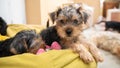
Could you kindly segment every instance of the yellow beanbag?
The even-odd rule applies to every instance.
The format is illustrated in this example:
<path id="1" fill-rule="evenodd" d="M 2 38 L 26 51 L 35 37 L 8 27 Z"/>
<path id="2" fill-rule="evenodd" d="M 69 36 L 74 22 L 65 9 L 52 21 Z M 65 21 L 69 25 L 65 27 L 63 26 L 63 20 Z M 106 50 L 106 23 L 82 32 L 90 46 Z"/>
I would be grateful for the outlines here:
<path id="1" fill-rule="evenodd" d="M 4 40 L 10 37 L 5 36 L 2 36 L 0 33 L 0 41 L 3 40 Z"/>
<path id="2" fill-rule="evenodd" d="M 20 55 L 13 56 L 9 57 L 0 58 L 0 68 L 97 68 L 96 65 L 96 64 L 97 63 L 93 62 L 89 64 L 85 64 L 81 59 L 80 61 L 79 55 L 74 53 L 70 50 L 53 50 L 46 52 L 39 55 L 35 55 L 27 53 Z"/>
<path id="3" fill-rule="evenodd" d="M 16 33 L 20 32 L 22 30 L 30 30 L 31 29 L 36 30 L 37 34 L 38 33 L 43 29 L 45 28 L 45 26 L 39 25 L 30 25 L 18 24 L 9 24 L 7 30 L 7 35 L 10 37 L 12 37 L 16 35 Z"/>
<path id="4" fill-rule="evenodd" d="M 46 52 L 42 54 L 38 55 L 31 54 L 27 53 L 13 56 L 0 58 L 0 68 L 97 68 L 97 64 L 94 62 L 93 62 L 89 64 L 85 64 L 81 59 L 80 61 L 79 55 L 74 53 L 70 50 L 53 50 Z M 7 30 L 7 34 L 9 37 L 5 36 L 1 36 L 0 34 L 0 40 L 4 40 L 10 37 L 13 37 L 15 34 L 22 30 L 33 29 L 35 29 L 38 34 L 41 30 L 45 28 L 44 26 L 29 25 L 17 24 L 11 24 L 9 25 L 8 26 Z"/>

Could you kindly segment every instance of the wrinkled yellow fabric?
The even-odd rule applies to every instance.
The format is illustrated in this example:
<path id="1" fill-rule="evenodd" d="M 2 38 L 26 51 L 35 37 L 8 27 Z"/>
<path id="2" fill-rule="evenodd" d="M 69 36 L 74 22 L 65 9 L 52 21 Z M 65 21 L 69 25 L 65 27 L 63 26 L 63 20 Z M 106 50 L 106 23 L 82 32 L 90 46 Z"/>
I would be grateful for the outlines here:
<path id="1" fill-rule="evenodd" d="M 36 30 L 37 34 L 38 33 L 43 29 L 45 28 L 45 26 L 39 25 L 30 25 L 18 24 L 9 24 L 7 30 L 7 35 L 10 37 L 12 37 L 16 35 L 16 33 L 20 32 L 22 30 L 30 30 L 31 29 Z"/>
<path id="2" fill-rule="evenodd" d="M 97 68 L 96 65 L 96 63 L 94 62 L 87 64 L 85 64 L 81 59 L 80 61 L 79 55 L 74 53 L 70 50 L 53 50 L 49 51 L 39 55 L 35 55 L 27 53 L 19 55 L 8 57 L 0 58 L 0 68 Z"/>
<path id="3" fill-rule="evenodd" d="M 48 52 L 46 52 L 44 53 L 39 55 L 35 55 L 27 53 L 19 55 L 17 55 L 9 57 L 0 58 L 0 68 L 97 68 L 97 64 L 94 62 L 93 62 L 89 64 L 85 64 L 81 59 L 80 61 L 79 55 L 74 53 L 70 50 L 52 50 Z M 12 26 L 12 24 L 10 25 L 9 26 L 7 30 L 8 36 L 11 37 L 13 36 L 18 32 L 22 30 L 30 29 L 34 29 L 38 32 L 42 30 L 42 29 L 46 27 L 41 26 L 40 27 L 38 26 L 34 26 L 33 28 L 33 26 L 13 24 Z M 8 38 L 7 36 L 1 36 L 0 34 L 0 40 L 4 40 Z"/>
<path id="4" fill-rule="evenodd" d="M 5 36 L 2 36 L 0 33 L 0 41 L 3 40 L 4 40 L 10 37 Z"/>

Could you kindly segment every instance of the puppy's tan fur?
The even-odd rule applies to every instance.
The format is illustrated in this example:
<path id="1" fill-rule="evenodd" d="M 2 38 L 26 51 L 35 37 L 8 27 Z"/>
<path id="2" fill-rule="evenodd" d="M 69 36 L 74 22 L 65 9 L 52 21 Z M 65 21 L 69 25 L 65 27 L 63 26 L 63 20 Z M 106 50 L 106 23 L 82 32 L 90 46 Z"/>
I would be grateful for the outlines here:
<path id="1" fill-rule="evenodd" d="M 60 43 L 63 49 L 69 48 L 73 49 L 73 51 L 77 52 L 80 56 L 80 57 L 84 62 L 88 63 L 94 61 L 93 56 L 97 62 L 102 61 L 103 61 L 103 59 L 100 54 L 96 46 L 84 38 L 81 33 L 82 32 L 84 28 L 83 25 L 85 25 L 86 21 L 87 23 L 88 16 L 86 12 L 82 8 L 81 4 L 68 4 L 70 5 L 66 5 L 58 8 L 57 10 L 52 13 L 50 13 L 50 17 L 53 22 L 56 22 L 55 29 L 57 30 L 57 34 L 59 35 L 61 40 Z"/>
<path id="2" fill-rule="evenodd" d="M 118 33 L 107 31 L 102 31 L 94 30 L 88 29 L 90 30 L 86 30 L 83 34 L 86 38 L 94 44 L 99 48 L 110 52 L 113 54 L 118 55 L 116 56 L 120 57 L 120 37 L 119 39 L 120 35 L 119 33 Z M 88 36 L 89 35 L 91 36 Z"/>

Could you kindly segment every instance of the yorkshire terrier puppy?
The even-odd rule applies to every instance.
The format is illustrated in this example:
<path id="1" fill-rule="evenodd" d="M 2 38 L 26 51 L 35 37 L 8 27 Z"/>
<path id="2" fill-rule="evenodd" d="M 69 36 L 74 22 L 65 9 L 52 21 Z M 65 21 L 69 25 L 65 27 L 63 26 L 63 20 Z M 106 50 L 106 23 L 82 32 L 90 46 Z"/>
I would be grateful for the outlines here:
<path id="1" fill-rule="evenodd" d="M 50 12 L 50 17 L 52 21 L 52 22 L 56 22 L 56 25 L 54 26 L 49 27 L 46 29 L 42 31 L 41 31 L 40 35 L 47 45 L 51 45 L 52 43 L 52 42 L 56 41 L 61 45 L 62 49 L 66 49 L 69 48 L 73 49 L 73 51 L 77 52 L 80 56 L 80 57 L 84 62 L 88 63 L 93 61 L 93 59 L 94 61 L 93 56 L 97 62 L 102 61 L 103 61 L 103 59 L 99 53 L 99 52 L 96 46 L 91 43 L 84 38 L 81 33 L 82 32 L 84 27 L 83 27 L 87 21 L 88 17 L 88 15 L 84 10 L 81 5 L 82 4 L 70 4 L 59 8 L 55 11 L 51 13 Z"/>
<path id="2" fill-rule="evenodd" d="M 18 54 L 27 53 L 27 52 L 35 54 L 38 50 L 40 48 L 44 48 L 44 43 L 41 38 L 41 37 L 38 36 L 34 30 L 24 30 L 19 32 L 13 37 L 8 39 L 7 39 L 3 41 L 0 41 L 0 57 L 2 57 L 14 55 Z"/>
<path id="3" fill-rule="evenodd" d="M 0 17 L 0 34 L 2 35 L 6 35 L 7 33 L 7 27 L 8 27 L 6 23 L 3 19 L 4 18 Z"/>

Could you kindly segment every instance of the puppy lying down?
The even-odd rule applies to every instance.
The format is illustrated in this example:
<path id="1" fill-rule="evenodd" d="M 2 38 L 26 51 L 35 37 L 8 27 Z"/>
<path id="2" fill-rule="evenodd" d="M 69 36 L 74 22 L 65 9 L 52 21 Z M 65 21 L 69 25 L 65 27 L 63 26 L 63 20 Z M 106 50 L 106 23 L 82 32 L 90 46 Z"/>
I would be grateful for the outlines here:
<path id="1" fill-rule="evenodd" d="M 97 45 L 98 48 L 111 52 L 113 54 L 118 55 L 116 56 L 120 57 L 120 34 L 118 33 L 107 31 L 103 31 L 97 30 L 93 28 L 92 28 L 85 30 L 83 33 L 83 34 L 89 41 L 93 42 L 93 44 Z"/>

